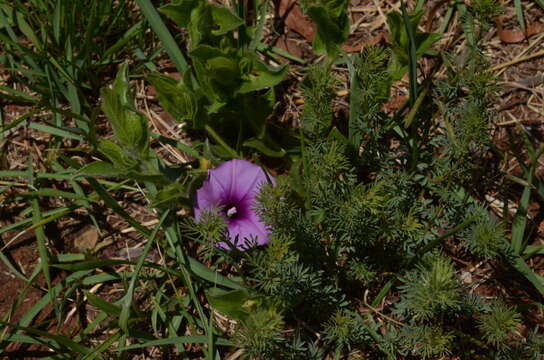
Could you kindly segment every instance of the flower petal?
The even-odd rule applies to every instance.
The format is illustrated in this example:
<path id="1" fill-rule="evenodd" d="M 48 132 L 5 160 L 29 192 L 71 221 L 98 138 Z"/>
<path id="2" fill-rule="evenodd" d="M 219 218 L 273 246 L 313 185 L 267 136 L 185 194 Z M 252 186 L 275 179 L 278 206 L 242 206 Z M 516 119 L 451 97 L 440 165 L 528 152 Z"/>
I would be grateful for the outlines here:
<path id="1" fill-rule="evenodd" d="M 196 221 L 200 219 L 201 210 L 214 208 L 220 206 L 227 201 L 227 196 L 223 189 L 219 186 L 215 180 L 210 177 L 206 180 L 205 180 L 201 188 L 197 190 L 196 199 L 196 203 L 194 209 Z"/>
<path id="2" fill-rule="evenodd" d="M 215 169 L 210 170 L 210 180 L 213 181 L 216 186 L 219 186 L 224 190 L 229 201 L 236 202 L 241 200 L 249 193 L 254 193 L 256 185 L 266 181 L 266 176 L 260 167 L 244 160 L 235 159 L 224 163 Z"/>
<path id="3" fill-rule="evenodd" d="M 254 240 L 259 245 L 263 245 L 268 243 L 268 232 L 265 227 L 264 224 L 259 221 L 255 222 L 253 219 L 247 218 L 242 218 L 230 222 L 228 226 L 229 236 L 231 243 L 235 244 L 236 248 L 242 251 L 247 250 L 252 245 Z M 220 243 L 216 246 L 226 249 L 230 249 L 229 245 L 225 243 Z"/>

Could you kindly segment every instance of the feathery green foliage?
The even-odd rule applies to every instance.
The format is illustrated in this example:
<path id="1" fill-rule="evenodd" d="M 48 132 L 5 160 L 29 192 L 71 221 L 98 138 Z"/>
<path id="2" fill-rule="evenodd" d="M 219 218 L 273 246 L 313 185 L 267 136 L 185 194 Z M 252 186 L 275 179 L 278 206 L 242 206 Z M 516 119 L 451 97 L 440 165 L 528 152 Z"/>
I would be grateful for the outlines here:
<path id="1" fill-rule="evenodd" d="M 478 329 L 481 331 L 486 342 L 498 348 L 502 348 L 509 347 L 509 338 L 512 333 L 518 330 L 519 325 L 521 324 L 520 315 L 511 307 L 499 301 L 491 305 L 489 313 L 480 315 L 478 319 Z"/>
<path id="2" fill-rule="evenodd" d="M 403 284 L 399 288 L 401 292 L 401 300 L 397 306 L 397 313 L 409 316 L 416 321 L 426 321 L 442 313 L 455 310 L 459 308 L 460 296 L 460 288 L 457 280 L 455 276 L 455 270 L 449 259 L 437 255 L 426 260 L 425 264 L 420 265 L 414 270 L 406 274 L 402 280 Z"/>
<path id="3" fill-rule="evenodd" d="M 144 16 L 134 12 L 128 1 L 71 1 L 40 0 L 0 2 L 0 54 L 12 81 L 22 83 L 31 93 L 0 86 L 1 100 L 35 106 L 34 113 L 2 128 L 16 127 L 45 108 L 53 122 L 31 124 L 32 130 L 49 132 L 54 138 L 47 160 L 26 170 L 1 170 L 0 204 L 16 209 L 19 220 L 0 229 L 0 235 L 35 233 L 41 259 L 30 274 L 0 252 L 0 260 L 27 285 L 11 310 L 0 321 L 2 352 L 15 342 L 46 346 L 54 359 L 121 359 L 145 354 L 146 348 L 161 347 L 163 357 L 220 359 L 243 348 L 242 358 L 256 359 L 388 358 L 432 359 L 450 356 L 505 359 L 538 359 L 544 351 L 543 337 L 538 327 L 524 338 L 520 332 L 526 310 L 538 307 L 531 302 L 515 308 L 505 299 L 491 301 L 480 295 L 476 281 L 492 281 L 493 270 L 516 268 L 542 293 L 542 280 L 525 262 L 525 257 L 542 255 L 540 247 L 528 244 L 527 209 L 532 191 L 542 195 L 542 186 L 533 174 L 542 151 L 529 147 L 530 166 L 522 164 L 524 192 L 513 222 L 512 241 L 508 244 L 508 218 L 499 222 L 484 204 L 481 189 L 489 180 L 484 166 L 493 149 L 489 131 L 494 119 L 498 85 L 480 45 L 500 7 L 494 0 L 451 3 L 446 18 L 458 10 L 469 46 L 452 55 L 445 51 L 433 60 L 447 70 L 439 75 L 416 61 L 439 53 L 432 49 L 440 34 L 420 32 L 425 3 L 419 0 L 412 12 L 388 13 L 391 46 L 367 46 L 357 55 L 342 54 L 342 46 L 350 31 L 346 0 L 302 1 L 303 10 L 316 23 L 315 54 L 327 56 L 299 72 L 306 76 L 299 85 L 305 101 L 299 128 L 272 123 L 278 95 L 291 95 L 274 90 L 286 76 L 288 66 L 269 67 L 278 50 L 262 42 L 268 20 L 268 2 L 233 1 L 231 9 L 206 0 L 173 0 L 156 11 L 151 0 L 136 0 Z M 209 169 L 225 159 L 248 157 L 263 167 L 274 168 L 276 183 L 264 185 L 253 206 L 270 231 L 268 245 L 243 251 L 216 247 L 227 239 L 229 229 L 220 210 L 203 208 L 198 220 L 188 215 L 194 205 L 194 195 Z M 184 124 L 191 146 L 153 132 L 133 93 L 130 81 L 143 75 L 155 88 L 160 105 L 176 120 Z M 84 218 L 88 215 L 99 235 L 97 247 L 76 253 L 59 253 L 53 249 L 55 224 L 64 226 L 66 217 Z M 112 230 L 97 212 L 107 208 L 128 225 L 144 248 L 100 252 Z M 410 70 L 410 99 L 391 114 L 387 106 L 393 86 Z M 177 165 L 162 155 L 157 142 L 184 151 L 196 160 Z M 12 315 L 32 288 L 44 294 L 16 324 Z M 165 49 L 179 72 L 180 79 L 157 72 L 162 68 L 153 62 Z M 160 220 L 152 228 L 133 217 L 131 194 L 139 194 L 139 209 Z M 344 118 L 346 102 L 337 98 L 337 91 L 346 76 L 349 80 L 349 119 Z M 68 336 L 61 328 L 65 314 L 78 326 L 77 336 Z M 112 138 L 103 138 L 102 112 L 113 130 Z M 101 160 L 80 165 L 85 151 Z M 483 266 L 468 267 L 467 257 Z M 113 69 L 128 56 L 115 77 Z M 65 147 L 69 141 L 77 141 L 80 147 Z M 162 45 L 153 44 L 155 34 Z M 39 280 L 42 273 L 47 290 Z"/>

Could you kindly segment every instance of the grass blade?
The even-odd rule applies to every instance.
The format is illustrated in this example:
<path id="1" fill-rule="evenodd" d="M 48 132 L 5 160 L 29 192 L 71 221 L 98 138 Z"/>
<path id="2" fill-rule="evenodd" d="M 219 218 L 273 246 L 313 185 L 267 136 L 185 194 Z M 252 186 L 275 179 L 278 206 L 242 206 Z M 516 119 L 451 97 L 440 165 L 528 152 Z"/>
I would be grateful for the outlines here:
<path id="1" fill-rule="evenodd" d="M 197 335 L 193 336 L 184 336 L 161 339 L 149 341 L 141 344 L 136 344 L 121 348 L 117 349 L 117 351 L 122 351 L 141 348 L 153 346 L 160 346 L 176 344 L 186 344 L 190 343 L 195 344 L 206 344 L 208 340 L 207 335 Z M 223 339 L 217 339 L 215 344 L 226 346 L 231 346 L 233 345 L 230 341 Z"/>
<path id="2" fill-rule="evenodd" d="M 512 236 L 511 245 L 516 255 L 522 254 L 525 249 L 524 245 L 525 241 L 524 236 L 527 223 L 527 212 L 529 204 L 534 175 L 539 158 L 544 152 L 544 145 L 534 152 L 531 161 L 531 165 L 528 171 L 526 182 L 528 186 L 525 187 L 516 213 L 512 221 Z"/>
<path id="3" fill-rule="evenodd" d="M 136 2 L 142 11 L 154 31 L 161 41 L 165 50 L 169 55 L 171 59 L 174 63 L 178 71 L 182 74 L 187 73 L 188 65 L 180 49 L 172 36 L 160 17 L 160 16 L 152 4 L 150 0 L 136 0 Z"/>
<path id="4" fill-rule="evenodd" d="M 138 277 L 148 253 L 151 247 L 154 243 L 159 230 L 169 214 L 169 210 L 167 209 L 161 217 L 158 223 L 153 232 L 147 241 L 143 251 L 139 259 L 130 282 L 128 290 L 122 303 L 122 308 L 121 313 L 119 319 L 119 325 L 122 330 L 128 333 L 128 322 L 130 314 L 130 310 L 132 303 L 135 288 Z"/>
<path id="5" fill-rule="evenodd" d="M 409 47 L 408 51 L 409 55 L 409 79 L 410 91 L 410 105 L 413 107 L 415 103 L 418 96 L 417 91 L 417 67 L 416 46 L 414 32 L 414 30 L 411 23 L 405 6 L 403 1 L 401 1 L 401 8 L 403 19 L 404 24 L 408 37 L 409 43 Z"/>
<path id="6" fill-rule="evenodd" d="M 528 279 L 540 293 L 540 294 L 544 296 L 544 282 L 540 276 L 534 272 L 520 256 L 517 256 L 513 259 L 512 266 Z"/>
<path id="7" fill-rule="evenodd" d="M 522 5 L 521 0 L 514 0 L 514 5 L 517 19 L 523 33 L 526 33 L 526 28 Z"/>

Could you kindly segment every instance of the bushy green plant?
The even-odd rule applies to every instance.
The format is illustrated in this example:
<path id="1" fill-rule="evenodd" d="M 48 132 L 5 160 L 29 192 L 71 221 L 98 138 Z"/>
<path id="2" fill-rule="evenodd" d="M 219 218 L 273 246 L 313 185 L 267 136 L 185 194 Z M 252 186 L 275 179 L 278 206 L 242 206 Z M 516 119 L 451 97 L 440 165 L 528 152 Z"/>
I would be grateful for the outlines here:
<path id="1" fill-rule="evenodd" d="M 543 149 L 529 148 L 531 166 L 521 165 L 528 181 L 518 180 L 525 188 L 513 224 L 511 245 L 508 239 L 507 218 L 500 223 L 491 216 L 478 189 L 482 160 L 492 147 L 489 132 L 494 113 L 496 82 L 479 47 L 483 26 L 499 7 L 491 0 L 452 4 L 461 14 L 469 47 L 456 56 L 441 53 L 446 72 L 438 78 L 435 72 L 423 73 L 416 62 L 422 57 L 438 55 L 431 48 L 440 35 L 419 32 L 423 1 L 410 14 L 401 2 L 401 12 L 388 14 L 392 47 L 369 46 L 353 57 L 342 53 L 341 46 L 350 31 L 345 0 L 303 1 L 302 8 L 317 23 L 314 51 L 327 59 L 301 71 L 306 75 L 300 86 L 305 100 L 299 127 L 285 132 L 297 143 L 284 152 L 270 135 L 267 118 L 275 101 L 274 87 L 284 78 L 286 67 L 268 68 L 261 40 L 268 2 L 257 3 L 255 22 L 243 0 L 228 8 L 203 0 L 176 0 L 159 9 L 172 22 L 181 50 L 149 0 L 135 0 L 181 74 L 180 81 L 154 71 L 146 77 L 156 89 L 160 103 L 176 120 L 185 123 L 192 147 L 153 133 L 137 106 L 131 89 L 128 65 L 122 65 L 112 85 L 101 92 L 100 108 L 112 126 L 112 138 L 97 138 L 95 122 L 89 121 L 88 140 L 100 159 L 83 166 L 63 153 L 54 164 L 55 174 L 30 171 L 1 172 L 13 183 L 13 177 L 25 178 L 29 191 L 14 196 L 15 201 L 30 201 L 22 220 L 0 229 L 0 235 L 12 230 L 35 231 L 41 260 L 28 278 L 1 253 L 0 260 L 28 284 L 18 303 L 32 286 L 42 290 L 38 275 L 43 274 L 48 291 L 17 324 L 9 322 L 13 311 L 1 320 L 2 349 L 14 342 L 41 344 L 54 350 L 53 358 L 126 358 L 139 349 L 160 346 L 172 357 L 217 359 L 242 349 L 241 356 L 250 359 L 400 358 L 427 359 L 451 356 L 536 359 L 542 355 L 543 341 L 538 328 L 524 339 L 518 332 L 523 322 L 519 311 L 534 305 L 515 308 L 505 299 L 491 299 L 478 295 L 474 283 L 461 282 L 460 271 L 473 272 L 463 255 L 482 261 L 486 272 L 513 266 L 543 295 L 542 279 L 530 269 L 524 258 L 543 251 L 537 246 L 528 246 L 525 232 L 530 191 L 542 191 L 532 176 Z M 250 160 L 274 169 L 275 181 L 267 171 L 256 202 L 245 209 L 267 224 L 267 245 L 259 247 L 252 233 L 244 248 L 221 246 L 231 239 L 230 211 L 240 209 L 223 203 L 202 210 L 197 189 L 223 160 L 256 153 L 265 154 Z M 93 207 L 106 205 L 144 239 L 136 257 L 102 259 L 94 252 L 63 254 L 49 251 L 44 226 L 84 207 L 94 222 Z M 135 219 L 116 198 L 119 188 L 143 194 L 156 219 L 144 225 Z M 12 10 L 0 3 L 0 33 L 13 63 L 20 53 L 10 31 L 25 9 Z M 79 318 L 81 331 L 73 338 L 60 334 L 67 305 L 73 304 L 71 315 L 96 308 L 96 319 Z M 390 98 L 392 83 L 409 73 L 409 99 L 391 114 L 383 107 Z M 186 152 L 197 160 L 180 165 L 167 163 L 155 150 L 153 137 Z M 349 78 L 349 117 L 335 116 L 346 103 L 335 99 L 341 73 Z M 46 210 L 40 201 L 45 196 L 73 199 L 73 204 Z M 44 179 L 66 179 L 74 192 L 43 187 Z M 87 85 L 66 88 L 67 100 L 77 109 L 74 91 L 84 93 Z M 51 302 L 55 313 L 39 323 L 37 315 Z M 95 290 L 107 284 L 116 287 L 107 297 Z M 83 119 L 95 119 L 98 115 L 82 105 Z M 66 272 L 58 283 L 52 281 L 53 268 Z M 233 189 L 218 182 L 216 191 L 231 195 Z M 156 69 L 141 52 L 136 52 L 148 69 Z M 230 186 L 243 175 L 229 172 Z M 43 331 L 56 326 L 58 335 Z M 56 133 L 67 134 L 66 129 L 57 128 Z"/>
<path id="2" fill-rule="evenodd" d="M 271 68 L 259 58 L 252 36 L 256 36 L 245 24 L 244 18 L 230 9 L 204 0 L 177 0 L 160 8 L 160 11 L 182 28 L 187 29 L 188 35 L 188 55 L 193 65 L 182 74 L 182 79 L 176 80 L 156 72 L 147 77 L 157 90 L 159 99 L 163 107 L 178 121 L 188 124 L 191 129 L 204 130 L 217 142 L 216 153 L 225 158 L 237 157 L 243 148 L 256 150 L 271 156 L 283 157 L 284 153 L 267 133 L 266 120 L 270 113 L 275 102 L 274 87 L 286 76 L 287 66 Z"/>
<path id="3" fill-rule="evenodd" d="M 521 323 L 519 314 L 512 307 L 507 305 L 502 302 L 496 302 L 490 306 L 490 310 L 489 313 L 483 314 L 478 318 L 478 329 L 484 334 L 483 336 L 486 342 L 498 348 L 505 348 L 510 346 L 510 337 L 512 333 L 516 331 Z"/>

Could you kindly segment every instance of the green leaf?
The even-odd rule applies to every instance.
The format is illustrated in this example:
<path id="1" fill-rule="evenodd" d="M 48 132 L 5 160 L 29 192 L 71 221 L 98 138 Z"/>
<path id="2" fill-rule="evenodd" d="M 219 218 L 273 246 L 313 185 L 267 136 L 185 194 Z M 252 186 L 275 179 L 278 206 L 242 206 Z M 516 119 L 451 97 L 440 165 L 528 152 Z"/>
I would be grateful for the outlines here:
<path id="1" fill-rule="evenodd" d="M 275 86 L 282 81 L 288 72 L 288 68 L 286 65 L 273 69 L 270 68 L 254 56 L 247 56 L 246 59 L 250 60 L 252 66 L 243 76 L 244 81 L 237 93 L 242 94 Z"/>
<path id="2" fill-rule="evenodd" d="M 511 260 L 514 268 L 515 268 L 529 280 L 533 285 L 540 293 L 542 295 L 544 295 L 544 283 L 543 278 L 534 272 L 520 256 L 516 256 Z"/>
<path id="3" fill-rule="evenodd" d="M 407 35 L 408 39 L 408 56 L 409 62 L 410 94 L 409 98 L 411 106 L 414 106 L 416 99 L 418 95 L 417 88 L 417 57 L 415 28 L 412 25 L 406 9 L 403 2 L 401 0 L 401 8 L 403 21 L 404 25 L 404 29 Z"/>
<path id="4" fill-rule="evenodd" d="M 192 90 L 185 85 L 183 81 L 179 81 L 167 76 L 156 73 L 148 75 L 148 79 L 155 88 L 160 102 L 164 109 L 177 121 L 182 122 L 189 121 L 193 128 L 202 128 L 206 120 L 206 114 L 198 103 L 197 96 Z"/>
<path id="5" fill-rule="evenodd" d="M 526 185 L 519 203 L 518 209 L 512 220 L 512 241 L 511 239 L 512 248 L 517 256 L 522 254 L 525 249 L 526 243 L 524 236 L 526 230 L 527 218 L 527 212 L 531 195 L 531 191 L 535 177 L 534 175 L 538 161 L 544 152 L 544 144 L 535 152 L 531 152 L 531 165 L 527 172 L 527 187 Z"/>
<path id="6" fill-rule="evenodd" d="M 344 0 L 338 1 L 332 1 L 328 2 L 327 6 L 315 6 L 309 7 L 306 11 L 307 15 L 316 23 L 317 27 L 316 36 L 313 43 L 314 52 L 321 55 L 327 55 L 329 59 L 333 59 L 340 52 L 342 43 L 349 37 L 349 21 L 346 10 L 348 1 Z"/>
<path id="7" fill-rule="evenodd" d="M 227 291 L 217 288 L 211 288 L 206 293 L 206 297 L 209 303 L 217 310 L 237 320 L 244 320 L 249 315 L 248 311 L 243 307 L 249 299 L 249 294 L 244 290 L 235 290 Z"/>
<path id="8" fill-rule="evenodd" d="M 219 100 L 231 97 L 238 91 L 242 83 L 241 74 L 239 63 L 241 57 L 235 49 L 224 50 L 207 45 L 199 45 L 191 51 L 190 55 L 193 60 L 199 82 L 206 96 L 212 99 Z"/>
<path id="9" fill-rule="evenodd" d="M 211 43 L 213 42 L 211 38 L 212 32 L 215 26 L 212 14 L 211 6 L 207 2 L 199 2 L 198 6 L 191 11 L 191 17 L 190 21 L 188 25 L 188 30 L 192 48 L 202 43 Z"/>
<path id="10" fill-rule="evenodd" d="M 145 117 L 135 110 L 128 80 L 127 67 L 125 63 L 118 72 L 112 89 L 102 88 L 102 100 L 101 108 L 111 122 L 116 139 L 125 147 L 131 150 L 135 150 L 141 155 L 146 156 L 148 149 L 148 138 L 147 123 Z"/>
<path id="11" fill-rule="evenodd" d="M 270 157 L 280 158 L 286 155 L 286 151 L 284 149 L 280 148 L 276 145 L 269 145 L 263 140 L 256 138 L 250 138 L 243 143 L 243 146 L 255 149 L 266 155 Z"/>
<path id="12" fill-rule="evenodd" d="M 111 303 L 95 295 L 88 291 L 83 291 L 88 300 L 90 304 L 96 307 L 102 311 L 109 315 L 118 316 L 121 314 L 121 307 L 117 305 Z"/>
<path id="13" fill-rule="evenodd" d="M 169 212 L 167 209 L 162 215 L 157 225 L 148 239 L 135 268 L 128 288 L 126 294 L 123 298 L 121 310 L 119 317 L 119 327 L 127 334 L 129 330 L 128 325 L 131 312 L 131 308 L 137 281 L 141 270 L 143 266 L 148 253 L 155 241 L 159 231 L 162 227 L 162 225 L 168 216 Z"/>
<path id="14" fill-rule="evenodd" d="M 143 182 L 150 182 L 156 184 L 167 184 L 170 182 L 163 173 L 157 172 L 150 173 L 150 172 L 133 171 L 129 171 L 127 174 L 125 171 L 124 177 L 138 181 Z"/>
<path id="15" fill-rule="evenodd" d="M 266 121 L 272 110 L 275 103 L 275 93 L 273 87 L 261 96 L 256 96 L 250 93 L 238 97 L 239 101 L 234 105 L 241 114 L 245 121 L 243 127 L 248 130 L 246 133 L 251 134 L 246 137 L 254 136 L 260 139 L 263 139 L 266 133 Z"/>
<path id="16" fill-rule="evenodd" d="M 99 140 L 98 150 L 112 162 L 115 168 L 118 168 L 119 170 L 135 168 L 138 164 L 137 161 L 129 157 L 123 149 L 118 145 L 111 141 L 106 139 Z"/>
<path id="17" fill-rule="evenodd" d="M 244 24 L 244 21 L 233 13 L 232 11 L 224 7 L 217 6 L 215 5 L 211 5 L 211 12 L 214 24 L 216 28 L 212 32 L 213 35 L 218 36 L 223 35 L 235 29 Z"/>
<path id="18" fill-rule="evenodd" d="M 425 54 L 430 54 L 429 49 L 436 41 L 440 39 L 441 35 L 437 33 L 423 33 L 417 32 L 417 28 L 425 11 L 421 10 L 407 15 L 408 21 L 406 26 L 402 15 L 396 11 L 390 12 L 387 16 L 387 21 L 391 35 L 393 54 L 389 68 L 392 77 L 396 80 L 400 79 L 408 70 L 410 62 L 410 45 L 415 46 L 415 52 L 417 59 Z M 408 25 L 414 30 L 413 39 L 412 45 L 407 30 Z"/>
<path id="19" fill-rule="evenodd" d="M 76 176 L 81 176 L 104 177 L 117 177 L 123 174 L 125 172 L 121 169 L 117 168 L 112 164 L 107 162 L 101 161 L 97 161 L 86 165 L 77 172 Z"/>
<path id="20" fill-rule="evenodd" d="M 136 2 L 141 9 L 152 28 L 162 43 L 164 48 L 176 66 L 176 67 L 180 73 L 184 73 L 189 69 L 186 61 L 181 51 L 176 42 L 162 21 L 159 15 L 150 0 L 136 0 Z"/>
<path id="21" fill-rule="evenodd" d="M 10 323 L 0 320 L 0 325 L 3 325 L 5 327 L 11 327 L 15 329 L 22 330 L 30 334 L 29 338 L 34 339 L 43 340 L 39 342 L 48 342 L 41 339 L 54 341 L 55 347 L 59 347 L 59 350 L 63 348 L 71 351 L 75 354 L 86 354 L 91 352 L 91 349 L 73 341 L 67 337 L 59 335 L 48 333 L 48 332 L 36 329 L 30 327 L 20 326 L 16 324 Z"/>
<path id="22" fill-rule="evenodd" d="M 202 1 L 198 0 L 176 0 L 171 3 L 163 6 L 159 10 L 159 11 L 175 22 L 178 26 L 183 27 L 188 27 L 191 17 L 191 13 L 194 8 Z"/>
<path id="23" fill-rule="evenodd" d="M 150 205 L 152 207 L 158 208 L 159 207 L 163 208 L 166 207 L 175 206 L 180 203 L 182 198 L 188 198 L 188 195 L 184 187 L 179 183 L 174 183 L 167 186 L 159 191 L 154 195 Z"/>

